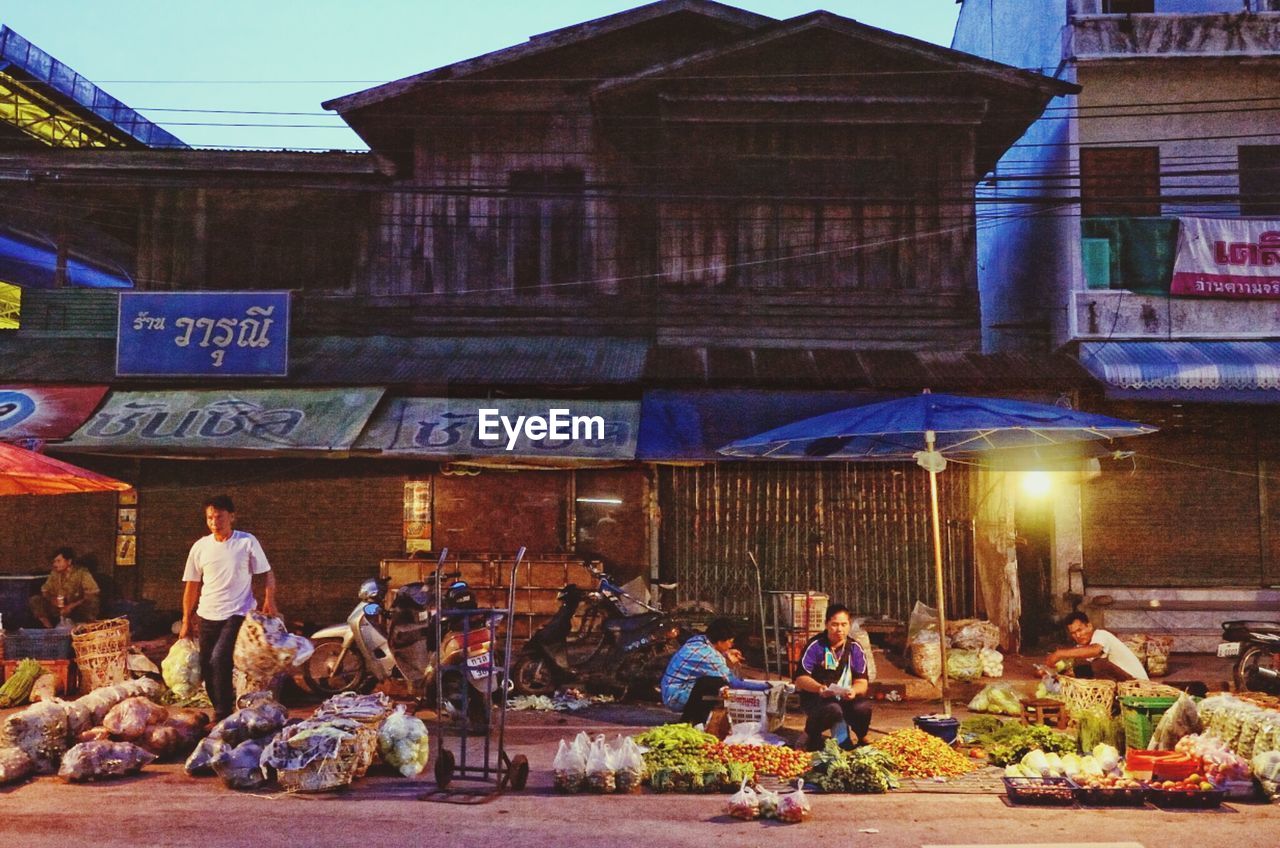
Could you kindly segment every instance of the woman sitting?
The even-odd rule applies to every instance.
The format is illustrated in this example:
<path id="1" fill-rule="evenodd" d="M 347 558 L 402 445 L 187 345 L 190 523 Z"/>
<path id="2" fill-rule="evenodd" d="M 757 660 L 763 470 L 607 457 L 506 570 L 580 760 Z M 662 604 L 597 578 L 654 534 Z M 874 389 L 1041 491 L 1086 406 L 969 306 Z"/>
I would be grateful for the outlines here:
<path id="1" fill-rule="evenodd" d="M 866 696 L 868 688 L 867 660 L 861 647 L 849 637 L 851 626 L 851 613 L 847 606 L 836 604 L 826 609 L 825 630 L 808 641 L 794 682 L 807 718 L 803 736 L 797 741 L 797 746 L 812 751 L 821 750 L 824 744 L 823 733 L 829 729 L 843 747 L 851 748 L 864 743 L 870 727 L 872 711 L 871 702 Z"/>

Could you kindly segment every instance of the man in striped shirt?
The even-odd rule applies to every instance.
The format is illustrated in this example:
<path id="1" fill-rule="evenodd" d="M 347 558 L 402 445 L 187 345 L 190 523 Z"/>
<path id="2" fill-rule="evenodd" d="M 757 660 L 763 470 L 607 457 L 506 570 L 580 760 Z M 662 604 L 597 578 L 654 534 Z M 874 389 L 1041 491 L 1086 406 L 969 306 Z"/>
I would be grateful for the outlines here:
<path id="1" fill-rule="evenodd" d="M 733 647 L 735 639 L 735 625 L 729 619 L 719 618 L 710 622 L 705 634 L 692 637 L 673 655 L 661 680 L 661 693 L 664 704 L 670 709 L 681 712 L 681 721 L 693 724 L 705 723 L 714 704 L 713 699 L 721 697 L 726 688 L 766 691 L 770 688 L 769 682 L 740 679 L 734 674 L 729 666 L 741 663 L 742 653 Z"/>

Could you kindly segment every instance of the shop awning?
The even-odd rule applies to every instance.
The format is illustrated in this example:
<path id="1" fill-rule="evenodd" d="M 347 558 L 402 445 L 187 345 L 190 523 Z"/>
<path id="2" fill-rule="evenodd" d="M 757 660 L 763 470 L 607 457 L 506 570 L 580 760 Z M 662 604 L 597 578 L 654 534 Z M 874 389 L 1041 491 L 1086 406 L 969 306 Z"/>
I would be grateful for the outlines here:
<path id="1" fill-rule="evenodd" d="M 0 232 L 0 281 L 30 288 L 50 288 L 55 285 L 58 254 L 54 245 L 34 237 L 12 232 Z M 66 283 L 71 286 L 91 288 L 132 288 L 133 282 L 124 271 L 107 269 L 74 257 L 68 257 L 66 264 Z"/>
<path id="2" fill-rule="evenodd" d="M 716 449 L 731 442 L 804 418 L 900 396 L 874 392 L 783 392 L 760 390 L 657 390 L 644 393 L 637 459 L 648 461 L 727 461 Z"/>
<path id="3" fill-rule="evenodd" d="M 1081 363 L 1105 384 L 1107 397 L 1114 399 L 1218 403 L 1280 403 L 1280 342 L 1268 341 L 1211 342 L 1207 341 L 1158 342 L 1102 342 L 1081 344 L 1080 356 Z"/>
<path id="4" fill-rule="evenodd" d="M 354 446 L 359 450 L 376 450 L 384 454 L 456 462 L 513 463 L 536 466 L 572 464 L 579 460 L 623 461 L 635 459 L 640 417 L 639 401 L 598 400 L 482 399 L 450 398 L 392 397 L 383 404 Z M 566 438 L 551 438 L 563 432 Z"/>
<path id="5" fill-rule="evenodd" d="M 0 440 L 13 441 L 29 439 L 50 440 L 65 439 L 86 421 L 107 392 L 107 386 L 66 386 L 0 385 Z"/>
<path id="6" fill-rule="evenodd" d="M 385 392 L 383 388 L 278 389 L 111 392 L 102 408 L 77 431 L 59 450 L 152 456 L 213 457 L 268 453 L 285 454 L 301 451 L 349 451 Z"/>

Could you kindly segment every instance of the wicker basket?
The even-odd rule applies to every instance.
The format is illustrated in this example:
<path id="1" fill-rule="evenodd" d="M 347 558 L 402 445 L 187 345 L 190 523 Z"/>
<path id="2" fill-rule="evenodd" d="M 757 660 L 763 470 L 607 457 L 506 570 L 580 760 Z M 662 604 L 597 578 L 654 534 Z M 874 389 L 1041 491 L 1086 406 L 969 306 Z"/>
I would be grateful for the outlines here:
<path id="1" fill-rule="evenodd" d="M 1116 681 L 1073 678 L 1074 677 L 1060 677 L 1062 699 L 1065 703 L 1068 714 L 1074 719 L 1086 711 L 1097 710 L 1109 715 L 1113 712 L 1116 701 L 1117 686 Z"/>
<path id="2" fill-rule="evenodd" d="M 319 792 L 330 791 L 350 784 L 353 780 L 364 776 L 372 763 L 377 749 L 376 727 L 363 726 L 351 739 L 343 740 L 334 757 L 318 759 L 299 769 L 281 769 L 276 776 L 281 787 L 287 792 Z"/>
<path id="3" fill-rule="evenodd" d="M 86 691 L 123 682 L 127 679 L 127 652 L 130 641 L 129 621 L 123 617 L 77 625 L 71 632 L 71 640 L 80 674 L 81 686 Z"/>
<path id="4" fill-rule="evenodd" d="M 1117 689 L 1119 697 L 1163 698 L 1170 697 L 1175 699 L 1182 694 L 1181 690 L 1171 686 L 1146 680 L 1132 680 L 1118 683 Z"/>

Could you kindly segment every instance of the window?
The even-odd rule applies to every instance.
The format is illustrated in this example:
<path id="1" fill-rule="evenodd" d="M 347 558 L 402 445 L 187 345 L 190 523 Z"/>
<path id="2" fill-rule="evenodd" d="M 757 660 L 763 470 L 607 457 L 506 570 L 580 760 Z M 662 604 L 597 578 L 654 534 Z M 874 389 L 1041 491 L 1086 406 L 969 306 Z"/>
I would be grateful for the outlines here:
<path id="1" fill-rule="evenodd" d="M 1102 0 L 1102 14 L 1151 14 L 1155 12 L 1154 0 Z"/>
<path id="2" fill-rule="evenodd" d="M 559 286 L 584 279 L 583 245 L 585 212 L 583 200 L 584 180 L 581 170 L 566 169 L 554 171 L 516 171 L 509 174 L 511 237 L 511 263 L 512 285 L 516 291 L 533 292 L 544 286 Z"/>
<path id="3" fill-rule="evenodd" d="M 1238 147 L 1239 186 L 1240 190 L 1240 214 L 1248 216 L 1280 216 L 1280 145 L 1249 145 Z"/>
<path id="4" fill-rule="evenodd" d="M 1084 148 L 1080 149 L 1081 195 L 1082 214 L 1087 217 L 1094 216 L 1125 217 L 1157 216 L 1161 214 L 1160 194 L 1159 149 L 1155 147 L 1124 147 L 1120 148 Z"/>

